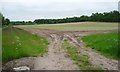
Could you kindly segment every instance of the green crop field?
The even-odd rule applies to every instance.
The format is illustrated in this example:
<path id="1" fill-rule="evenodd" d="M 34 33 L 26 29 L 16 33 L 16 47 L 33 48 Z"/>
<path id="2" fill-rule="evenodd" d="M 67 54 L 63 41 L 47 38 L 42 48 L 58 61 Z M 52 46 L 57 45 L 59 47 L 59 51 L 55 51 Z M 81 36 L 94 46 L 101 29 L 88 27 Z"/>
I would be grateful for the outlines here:
<path id="1" fill-rule="evenodd" d="M 107 57 L 116 59 L 120 59 L 120 55 L 117 54 L 119 53 L 118 50 L 119 52 L 118 47 L 118 39 L 119 41 L 118 37 L 118 33 L 108 33 L 106 34 L 96 34 L 83 37 L 82 40 L 86 43 L 86 47 L 87 46 L 98 51 L 102 54 L 106 56 Z M 120 37 L 120 34 L 119 35 Z"/>
<path id="2" fill-rule="evenodd" d="M 3 29 L 2 40 L 2 44 L 3 42 L 2 47 L 2 52 L 3 50 L 2 58 L 3 62 L 4 62 L 18 58 L 30 56 L 39 56 L 37 55 L 41 56 L 45 53 L 47 52 L 48 43 L 47 39 L 46 39 L 42 37 L 38 37 L 37 35 L 33 35 L 25 31 L 18 29 L 10 27 L 5 28 Z"/>
<path id="3" fill-rule="evenodd" d="M 77 22 L 75 23 L 68 23 L 54 24 L 46 24 L 32 25 L 19 25 L 17 26 L 26 27 L 34 28 L 47 29 L 59 30 L 64 31 L 75 31 L 88 30 L 107 30 L 118 29 L 118 23 L 113 23 L 99 22 Z"/>

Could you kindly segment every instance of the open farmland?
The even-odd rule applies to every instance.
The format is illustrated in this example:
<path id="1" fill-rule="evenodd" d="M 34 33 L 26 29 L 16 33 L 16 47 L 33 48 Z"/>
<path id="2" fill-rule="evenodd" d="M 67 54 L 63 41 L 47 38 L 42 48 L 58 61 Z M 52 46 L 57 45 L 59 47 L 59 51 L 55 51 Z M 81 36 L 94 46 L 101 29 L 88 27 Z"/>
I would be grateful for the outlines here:
<path id="1" fill-rule="evenodd" d="M 118 29 L 118 23 L 113 23 L 99 22 L 78 22 L 74 23 L 68 23 L 54 24 L 47 24 L 33 25 L 20 25 L 20 27 L 36 28 L 43 29 L 50 29 L 62 31 L 81 31 L 85 30 L 83 31 L 94 30 L 109 30 Z"/>
<path id="2" fill-rule="evenodd" d="M 23 40 L 20 41 L 23 42 L 25 38 L 29 40 L 29 42 L 27 42 L 25 41 L 25 44 L 19 48 L 27 48 L 27 50 L 29 51 L 29 48 L 34 48 L 32 49 L 31 53 L 33 53 L 33 55 L 30 55 L 30 56 L 34 56 L 35 53 L 33 52 L 32 51 L 36 51 L 36 50 L 32 50 L 37 48 L 39 50 L 40 47 L 40 50 L 42 45 L 44 45 L 45 46 L 45 49 L 49 49 L 47 50 L 47 54 L 46 55 L 41 54 L 43 55 L 42 57 L 41 56 L 36 57 L 35 60 L 32 61 L 34 67 L 30 67 L 32 70 L 117 70 L 117 64 L 118 64 L 118 61 L 117 60 L 117 51 L 116 48 L 118 46 L 117 41 L 115 41 L 113 46 L 111 41 L 113 41 L 114 39 L 118 40 L 118 38 L 117 38 L 117 29 L 119 28 L 117 27 L 118 24 L 117 23 L 105 23 L 105 22 L 78 22 L 78 23 L 64 23 L 64 24 L 45 24 L 43 25 L 42 23 L 41 25 L 15 25 L 15 26 L 13 26 L 12 30 L 11 30 L 8 28 L 9 30 L 5 30 L 3 31 L 3 35 L 7 34 L 7 36 L 5 36 L 6 38 L 3 39 L 6 40 L 4 43 L 7 44 L 7 45 L 2 46 L 7 48 L 8 46 L 7 46 L 8 45 L 7 43 L 9 42 L 8 39 L 11 41 L 13 40 L 13 38 L 11 38 L 9 39 L 9 36 L 8 35 L 10 32 L 9 31 L 12 31 L 12 35 L 10 37 L 13 35 L 15 35 L 15 38 L 18 38 L 16 37 L 16 34 L 17 36 L 20 35 L 20 39 L 22 39 L 22 37 L 24 37 L 24 35 L 26 35 L 28 33 L 30 34 L 30 33 L 33 34 L 33 36 L 36 36 L 37 38 L 34 39 L 34 38 L 31 37 L 31 35 L 29 36 L 29 35 L 25 36 L 25 38 L 23 38 Z M 102 43 L 102 44 L 105 44 L 106 43 L 107 45 L 106 45 L 102 47 L 101 43 L 98 43 L 98 45 L 97 45 L 97 42 L 103 42 L 99 40 L 103 40 L 107 38 L 104 38 L 105 34 L 108 34 L 108 37 L 110 36 L 110 42 L 108 42 L 106 41 Z M 84 41 L 87 44 L 88 44 L 87 41 L 89 41 L 89 43 L 93 43 L 94 42 L 94 38 L 97 38 L 95 41 L 96 41 L 95 45 L 97 45 L 97 46 L 94 46 L 96 48 L 92 49 L 93 47 L 92 46 L 89 46 L 90 48 L 88 48 L 84 45 Z M 38 36 L 40 36 L 41 39 L 42 37 L 46 37 L 46 39 L 45 40 L 48 39 L 50 43 L 49 44 L 48 48 L 46 48 L 48 43 L 40 40 Z M 95 51 L 97 49 L 97 46 L 101 46 L 100 48 L 102 48 L 102 50 L 105 50 L 101 52 L 100 50 L 99 52 Z M 9 62 L 5 64 L 4 68 L 9 68 L 9 64 L 11 64 L 11 62 L 10 63 Z M 9 59 L 9 56 L 8 57 L 6 55 L 9 55 L 7 54 L 8 53 L 7 50 L 5 51 L 6 53 L 5 57 Z M 90 38 L 90 39 L 93 39 L 90 41 L 89 38 L 87 39 L 87 36 L 91 36 L 92 38 Z M 21 59 L 19 59 L 14 61 L 14 60 L 12 62 L 21 61 Z M 112 45 L 112 48 L 110 48 L 110 50 L 107 50 L 109 48 L 109 45 Z M 98 35 L 98 36 L 91 36 L 92 34 L 95 34 Z M 114 49 L 114 52 L 110 52 L 111 49 Z M 9 45 L 10 48 L 14 47 L 15 46 Z M 10 67 L 12 68 L 17 65 L 17 64 L 14 65 Z M 14 56 L 14 53 L 13 52 L 10 55 Z M 111 53 L 115 53 L 115 54 L 111 55 Z M 22 62 L 21 65 L 25 65 Z M 42 52 L 37 52 L 38 54 Z M 104 53 L 104 52 L 109 52 L 109 53 Z M 103 36 L 99 36 L 99 35 L 103 35 Z M 108 55 L 105 55 L 105 54 L 108 54 Z M 116 46 L 115 48 L 114 45 Z M 7 33 L 6 31 L 8 31 Z M 97 38 L 99 36 L 99 38 Z M 113 38 L 111 38 L 112 36 Z M 15 43 L 17 43 L 16 41 Z M 16 44 L 16 46 L 18 45 Z M 29 47 L 27 47 L 28 45 Z M 42 47 L 43 49 L 44 47 Z M 17 39 L 14 39 L 17 40 Z M 22 51 L 22 50 L 19 50 Z M 25 52 L 26 53 L 27 51 Z M 45 51 L 46 52 L 46 50 Z"/>
<path id="3" fill-rule="evenodd" d="M 0 12 L 0 31 L 2 32 L 0 36 L 1 43 L 0 56 L 0 71 L 5 72 L 34 72 L 38 71 L 44 72 L 48 71 L 72 72 L 85 72 L 119 72 L 120 70 L 120 55 L 119 44 L 120 38 L 119 40 L 120 32 L 119 34 L 120 16 L 120 12 L 117 7 L 120 7 L 120 1 L 118 0 L 111 0 L 109 3 L 109 0 L 103 0 L 105 1 L 97 0 L 98 1 L 92 0 L 38 0 L 4 0 L 0 2 L 0 8 L 2 8 Z"/>

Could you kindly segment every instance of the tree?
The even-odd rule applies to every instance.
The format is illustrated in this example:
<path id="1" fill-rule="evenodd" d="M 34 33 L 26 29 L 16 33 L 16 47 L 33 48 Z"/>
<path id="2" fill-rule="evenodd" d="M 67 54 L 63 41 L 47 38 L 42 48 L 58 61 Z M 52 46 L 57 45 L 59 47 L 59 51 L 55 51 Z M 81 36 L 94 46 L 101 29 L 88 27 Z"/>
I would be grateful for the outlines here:
<path id="1" fill-rule="evenodd" d="M 58 19 L 38 19 L 34 20 L 34 23 L 41 24 L 49 24 L 62 23 L 75 22 L 88 21 L 92 21 L 105 22 L 120 22 L 120 13 L 117 11 L 111 11 L 112 12 L 97 13 L 99 12 L 95 13 L 91 13 L 93 14 L 90 16 L 83 15 L 80 17 L 72 17 L 70 18 L 66 17 L 68 18 Z"/>
<path id="2" fill-rule="evenodd" d="M 10 20 L 7 18 L 5 18 L 0 12 L 0 23 L 3 25 L 1 26 L 6 25 L 10 24 Z"/>
<path id="3" fill-rule="evenodd" d="M 10 23 L 10 21 L 7 17 L 4 21 L 5 25 L 9 25 Z"/>

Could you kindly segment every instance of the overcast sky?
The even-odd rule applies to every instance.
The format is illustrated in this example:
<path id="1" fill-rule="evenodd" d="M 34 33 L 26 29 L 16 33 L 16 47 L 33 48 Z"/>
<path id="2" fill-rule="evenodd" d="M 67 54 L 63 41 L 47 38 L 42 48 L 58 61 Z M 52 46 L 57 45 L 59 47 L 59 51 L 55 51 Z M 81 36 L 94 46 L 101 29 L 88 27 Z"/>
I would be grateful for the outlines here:
<path id="1" fill-rule="evenodd" d="M 77 16 L 86 15 L 91 15 L 92 13 L 99 12 L 107 12 L 115 10 L 118 10 L 118 1 L 120 0 L 88 0 L 90 1 L 86 0 L 0 0 L 0 12 L 6 17 L 13 21 L 14 20 L 27 20 L 25 21 L 31 20 L 33 21 L 34 19 L 43 18 L 61 18 Z"/>

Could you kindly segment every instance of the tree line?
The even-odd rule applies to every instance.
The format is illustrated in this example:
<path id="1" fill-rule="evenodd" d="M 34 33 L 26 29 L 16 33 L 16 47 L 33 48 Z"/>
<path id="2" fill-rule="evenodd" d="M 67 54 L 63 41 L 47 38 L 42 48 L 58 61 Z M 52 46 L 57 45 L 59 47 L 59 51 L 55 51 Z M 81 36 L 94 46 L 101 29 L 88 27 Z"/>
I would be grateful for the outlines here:
<path id="1" fill-rule="evenodd" d="M 32 25 L 34 23 L 31 21 L 11 21 L 11 24 L 16 25 Z"/>
<path id="2" fill-rule="evenodd" d="M 1 21 L 2 21 L 2 25 L 4 26 L 5 25 L 11 24 L 10 23 L 14 25 L 22 25 L 20 24 L 25 25 L 40 24 L 50 24 L 63 23 L 78 22 L 92 21 L 105 22 L 120 22 L 120 13 L 117 11 L 111 11 L 111 12 L 97 13 L 93 13 L 89 16 L 85 15 L 83 15 L 79 17 L 72 17 L 70 18 L 66 17 L 68 18 L 58 19 L 36 19 L 32 22 L 33 21 L 13 21 L 9 22 L 11 21 L 7 18 L 5 18 L 0 12 L 0 17 L 2 20 L 0 20 Z"/>
<path id="3" fill-rule="evenodd" d="M 79 17 L 63 18 L 64 19 L 36 19 L 35 18 L 34 23 L 41 24 L 49 24 L 62 23 L 76 22 L 92 21 L 105 22 L 120 22 L 120 13 L 117 11 L 111 11 L 111 12 L 97 13 L 92 13 L 92 15 L 91 16 L 83 15 Z"/>

